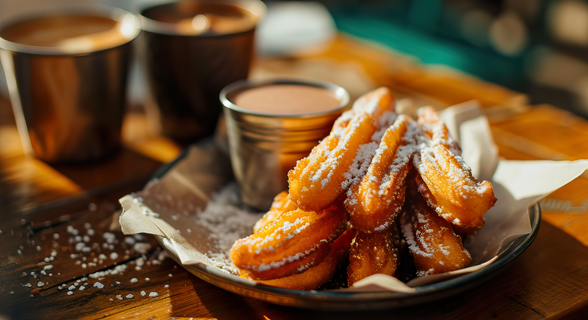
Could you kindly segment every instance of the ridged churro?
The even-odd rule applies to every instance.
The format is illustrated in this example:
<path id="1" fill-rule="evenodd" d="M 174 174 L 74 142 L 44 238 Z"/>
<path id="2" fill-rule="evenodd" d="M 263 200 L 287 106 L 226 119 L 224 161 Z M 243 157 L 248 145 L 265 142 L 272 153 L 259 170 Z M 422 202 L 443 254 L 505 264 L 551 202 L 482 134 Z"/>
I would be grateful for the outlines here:
<path id="1" fill-rule="evenodd" d="M 283 278 L 268 280 L 260 280 L 257 282 L 267 285 L 289 289 L 298 290 L 313 290 L 318 288 L 332 278 L 341 262 L 345 260 L 349 255 L 349 248 L 352 240 L 355 234 L 355 230 L 348 229 L 331 244 L 329 253 L 323 261 L 317 265 L 308 269 L 305 272 L 291 275 Z"/>
<path id="2" fill-rule="evenodd" d="M 400 115 L 392 126 L 387 129 L 373 158 L 366 174 L 349 189 L 345 205 L 350 215 L 350 221 L 353 227 L 364 232 L 381 231 L 390 227 L 401 208 L 404 202 L 406 185 L 405 181 L 408 173 L 413 166 L 412 159 L 415 148 L 416 125 L 413 120 L 406 116 Z"/>
<path id="3" fill-rule="evenodd" d="M 354 104 L 352 110 L 344 113 L 336 123 L 330 134 L 313 149 L 308 157 L 298 161 L 297 166 L 288 173 L 289 185 L 289 193 L 300 209 L 311 211 L 320 211 L 335 202 L 348 189 L 355 179 L 360 178 L 365 172 L 378 143 L 373 142 L 374 135 L 378 133 L 382 123 L 386 123 L 385 118 L 394 115 L 394 99 L 390 91 L 386 88 L 380 88 L 360 97 Z"/>
<path id="4" fill-rule="evenodd" d="M 453 232 L 452 226 L 427 205 L 421 195 L 417 192 L 413 192 L 411 196 L 408 204 L 401 220 L 402 226 L 402 232 L 412 254 L 417 270 L 417 276 L 422 276 L 447 272 L 457 270 L 468 266 L 471 262 L 471 257 L 468 251 L 463 247 L 461 237 Z"/>
<path id="5" fill-rule="evenodd" d="M 269 211 L 259 220 L 255 224 L 253 228 L 253 232 L 256 233 L 262 228 L 276 219 L 283 214 L 290 211 L 296 210 L 297 208 L 296 204 L 292 200 L 287 191 L 284 191 L 275 196 Z"/>
<path id="6" fill-rule="evenodd" d="M 317 265 L 325 258 L 329 251 L 329 245 L 345 230 L 347 222 L 347 215 L 341 201 L 320 212 L 307 212 L 299 209 L 285 213 L 250 236 L 236 241 L 231 250 L 230 257 L 236 267 L 247 272 L 254 279 L 265 280 L 279 278 L 302 272 L 311 267 Z"/>

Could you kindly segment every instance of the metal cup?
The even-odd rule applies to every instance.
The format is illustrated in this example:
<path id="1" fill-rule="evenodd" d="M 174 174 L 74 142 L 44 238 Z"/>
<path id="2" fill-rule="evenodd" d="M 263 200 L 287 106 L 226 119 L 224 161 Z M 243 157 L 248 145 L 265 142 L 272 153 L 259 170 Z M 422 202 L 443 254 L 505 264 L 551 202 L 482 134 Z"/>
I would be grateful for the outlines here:
<path id="1" fill-rule="evenodd" d="M 266 6 L 259 0 L 240 1 L 214 0 L 185 0 L 161 5 L 142 10 L 140 16 L 143 30 L 142 41 L 144 45 L 144 58 L 150 90 L 147 105 L 151 119 L 157 118 L 161 133 L 178 141 L 190 142 L 213 135 L 222 108 L 218 100 L 219 91 L 229 83 L 247 78 L 253 56 L 255 26 L 251 29 L 237 32 L 217 34 L 213 33 L 189 34 L 183 33 L 176 25 L 157 20 L 157 16 L 162 14 L 189 16 L 195 17 L 200 13 L 199 6 L 204 3 L 237 7 L 248 11 L 259 19 L 265 14 Z"/>
<path id="2" fill-rule="evenodd" d="M 0 57 L 3 67 L 18 129 L 25 151 L 47 162 L 78 162 L 99 159 L 111 154 L 119 148 L 121 127 L 126 103 L 127 76 L 132 54 L 132 40 L 136 38 L 140 32 L 138 18 L 132 14 L 118 8 L 69 6 L 34 15 L 18 20 L 19 22 L 46 17 L 59 17 L 71 15 L 87 15 L 111 19 L 119 23 L 121 38 L 110 46 L 94 47 L 88 43 L 66 47 L 26 45 L 0 37 Z M 0 33 L 17 23 L 9 23 L 0 28 Z M 106 37 L 100 41 L 109 41 Z"/>
<path id="3" fill-rule="evenodd" d="M 270 206 L 274 197 L 280 192 L 287 189 L 287 172 L 293 168 L 298 160 L 308 155 L 318 141 L 328 135 L 335 121 L 349 104 L 349 95 L 345 89 L 337 85 L 321 81 L 294 79 L 279 79 L 258 81 L 248 80 L 239 81 L 227 86 L 221 91 L 220 99 L 224 107 L 224 113 L 227 129 L 231 161 L 233 170 L 240 187 L 241 198 L 244 203 L 257 209 L 267 210 Z M 280 115 L 264 114 L 242 108 L 233 103 L 235 95 L 249 89 L 273 84 L 287 84 L 302 85 L 322 88 L 332 91 L 341 102 L 339 107 L 325 112 L 308 114 L 292 115 Z"/>

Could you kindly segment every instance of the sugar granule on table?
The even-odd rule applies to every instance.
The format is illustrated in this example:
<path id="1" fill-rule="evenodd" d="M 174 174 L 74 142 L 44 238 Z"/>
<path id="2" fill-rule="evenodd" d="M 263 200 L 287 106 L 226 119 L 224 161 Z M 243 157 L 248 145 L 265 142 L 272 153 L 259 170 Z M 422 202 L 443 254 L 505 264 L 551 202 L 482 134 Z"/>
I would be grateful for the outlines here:
<path id="1" fill-rule="evenodd" d="M 158 295 L 158 293 L 156 292 L 150 292 L 149 295 L 149 297 L 157 297 Z"/>

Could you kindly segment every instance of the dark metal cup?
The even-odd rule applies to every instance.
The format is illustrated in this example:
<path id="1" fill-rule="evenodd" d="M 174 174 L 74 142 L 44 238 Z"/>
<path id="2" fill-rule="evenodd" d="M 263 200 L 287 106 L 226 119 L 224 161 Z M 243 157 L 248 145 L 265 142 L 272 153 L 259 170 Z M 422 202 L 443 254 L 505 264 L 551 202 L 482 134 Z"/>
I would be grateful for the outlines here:
<path id="1" fill-rule="evenodd" d="M 125 38 L 115 46 L 95 48 L 84 46 L 63 47 L 26 45 L 0 37 L 0 57 L 4 70 L 17 125 L 25 151 L 47 162 L 78 162 L 100 159 L 113 153 L 120 147 L 120 133 L 126 102 L 127 75 L 132 55 L 132 40 L 136 38 L 140 32 L 138 18 L 129 12 L 116 8 L 92 7 L 64 7 L 51 12 L 31 16 L 18 22 L 45 17 L 55 17 L 81 14 L 112 19 L 120 24 L 120 32 Z M 16 23 L 12 23 L 4 26 L 1 30 L 7 29 Z"/>
<path id="2" fill-rule="evenodd" d="M 219 34 L 214 33 L 184 34 L 174 27 L 173 23 L 168 23 L 157 20 L 157 15 L 162 14 L 189 16 L 197 16 L 200 3 L 211 3 L 237 7 L 248 11 L 259 19 L 265 14 L 266 6 L 260 1 L 215 1 L 187 0 L 153 7 L 142 10 L 140 15 L 143 31 L 142 40 L 144 45 L 143 58 L 146 65 L 150 90 L 150 100 L 147 104 L 149 114 L 157 114 L 161 131 L 165 135 L 177 140 L 186 142 L 195 141 L 213 134 L 222 108 L 218 100 L 219 93 L 224 86 L 235 81 L 247 78 L 253 56 L 255 25 L 250 29 L 238 32 Z"/>

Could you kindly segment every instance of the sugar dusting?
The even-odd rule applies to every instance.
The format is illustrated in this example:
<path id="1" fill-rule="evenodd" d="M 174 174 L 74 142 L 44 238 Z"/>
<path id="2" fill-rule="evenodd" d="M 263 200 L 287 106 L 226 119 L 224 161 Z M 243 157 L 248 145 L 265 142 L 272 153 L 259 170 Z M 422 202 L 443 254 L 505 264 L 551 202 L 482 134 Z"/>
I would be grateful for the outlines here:
<path id="1" fill-rule="evenodd" d="M 206 208 L 197 215 L 195 222 L 209 230 L 209 234 L 215 237 L 209 237 L 209 242 L 219 250 L 215 252 L 211 251 L 204 254 L 210 259 L 214 266 L 228 272 L 235 272 L 235 268 L 229 258 L 229 253 L 231 248 L 235 241 L 250 235 L 255 223 L 261 216 L 257 213 L 253 213 L 241 208 L 241 204 L 239 199 L 238 184 L 234 182 L 222 188 L 207 204 Z"/>

